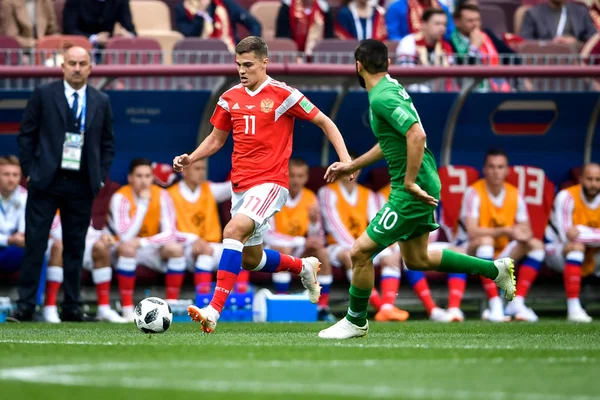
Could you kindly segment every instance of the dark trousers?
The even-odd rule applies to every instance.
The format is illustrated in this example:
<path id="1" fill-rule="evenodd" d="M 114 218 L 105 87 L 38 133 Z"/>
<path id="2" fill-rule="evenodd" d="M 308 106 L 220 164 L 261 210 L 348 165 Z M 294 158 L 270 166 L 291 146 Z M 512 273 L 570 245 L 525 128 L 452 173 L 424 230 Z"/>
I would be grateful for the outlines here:
<path id="1" fill-rule="evenodd" d="M 26 244 L 18 291 L 19 297 L 17 304 L 19 309 L 31 311 L 35 308 L 35 300 L 52 221 L 58 208 L 60 215 L 62 227 L 64 281 L 63 285 L 64 299 L 62 306 L 63 312 L 78 312 L 80 307 L 80 282 L 86 233 L 90 223 L 93 198 L 89 182 L 80 174 L 59 171 L 49 187 L 42 190 L 33 187 L 29 189 L 26 210 L 26 227 L 25 240 Z"/>

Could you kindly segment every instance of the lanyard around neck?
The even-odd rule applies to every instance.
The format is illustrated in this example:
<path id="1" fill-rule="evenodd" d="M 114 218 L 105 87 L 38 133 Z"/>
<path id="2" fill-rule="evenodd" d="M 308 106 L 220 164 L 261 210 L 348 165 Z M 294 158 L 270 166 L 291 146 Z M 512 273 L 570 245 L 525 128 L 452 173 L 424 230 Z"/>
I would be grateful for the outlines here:
<path id="1" fill-rule="evenodd" d="M 363 28 L 357 11 L 355 3 L 350 3 L 348 6 L 352 14 L 354 21 L 355 27 L 357 34 L 357 40 L 361 40 L 368 39 L 372 38 L 372 33 L 373 29 L 372 26 L 373 20 L 372 22 L 373 13 L 371 13 L 371 17 L 366 18 L 366 32 L 367 33 L 363 32 Z"/>
<path id="2" fill-rule="evenodd" d="M 566 5 L 562 5 L 561 13 L 557 27 L 556 34 L 555 32 L 555 37 L 561 37 L 563 34 L 566 23 L 567 17 Z"/>

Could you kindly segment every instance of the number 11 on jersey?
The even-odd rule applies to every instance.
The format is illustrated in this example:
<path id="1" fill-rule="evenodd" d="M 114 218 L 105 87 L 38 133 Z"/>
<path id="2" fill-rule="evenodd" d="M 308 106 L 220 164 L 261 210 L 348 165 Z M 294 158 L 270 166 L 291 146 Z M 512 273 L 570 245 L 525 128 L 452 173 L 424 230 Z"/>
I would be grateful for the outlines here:
<path id="1" fill-rule="evenodd" d="M 252 115 L 244 115 L 243 117 L 245 121 L 245 134 L 250 134 L 255 135 L 255 129 L 256 125 L 255 120 L 256 120 L 256 116 Z"/>

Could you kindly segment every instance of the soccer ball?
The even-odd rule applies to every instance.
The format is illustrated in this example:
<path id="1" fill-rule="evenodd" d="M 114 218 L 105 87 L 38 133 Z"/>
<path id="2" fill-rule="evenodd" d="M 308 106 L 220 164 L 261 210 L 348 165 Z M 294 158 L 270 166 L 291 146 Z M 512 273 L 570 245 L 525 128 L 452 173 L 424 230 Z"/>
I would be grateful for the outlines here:
<path id="1" fill-rule="evenodd" d="M 134 321 L 137 328 L 144 333 L 152 334 L 157 333 L 164 333 L 170 327 L 172 320 L 172 312 L 170 307 L 166 301 L 156 297 L 150 297 L 141 301 L 135 308 L 134 313 Z"/>

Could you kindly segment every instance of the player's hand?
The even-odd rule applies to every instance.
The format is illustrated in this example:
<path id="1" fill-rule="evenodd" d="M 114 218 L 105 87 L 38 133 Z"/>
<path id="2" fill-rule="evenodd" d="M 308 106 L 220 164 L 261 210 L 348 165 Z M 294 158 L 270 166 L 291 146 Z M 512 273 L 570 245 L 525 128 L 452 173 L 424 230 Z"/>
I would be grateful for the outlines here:
<path id="1" fill-rule="evenodd" d="M 140 238 L 137 238 L 137 237 L 133 239 L 128 243 L 131 244 L 136 250 L 139 249 L 141 247 Z"/>
<path id="2" fill-rule="evenodd" d="M 417 200 L 431 206 L 437 207 L 439 201 L 425 192 L 420 186 L 415 183 L 404 185 L 406 191 L 413 196 Z"/>
<path id="3" fill-rule="evenodd" d="M 183 154 L 179 156 L 178 156 L 173 159 L 173 167 L 175 172 L 180 172 L 185 168 L 191 165 L 192 161 L 191 157 L 187 154 Z"/>
<path id="4" fill-rule="evenodd" d="M 194 255 L 206 254 L 208 253 L 207 249 L 208 245 L 206 241 L 202 238 L 199 238 L 193 243 L 192 247 L 192 251 Z"/>
<path id="5" fill-rule="evenodd" d="M 355 176 L 354 168 L 351 162 L 336 162 L 329 166 L 325 174 L 324 179 L 329 183 L 333 183 L 338 179 L 345 176 L 350 176 L 352 180 Z"/>
<path id="6" fill-rule="evenodd" d="M 482 32 L 480 28 L 474 28 L 470 35 L 470 39 L 471 45 L 477 48 L 479 48 L 483 43 L 484 37 Z"/>
<path id="7" fill-rule="evenodd" d="M 568 240 L 571 241 L 571 242 L 576 240 L 579 235 L 579 231 L 576 227 L 572 227 L 568 229 L 566 235 Z"/>
<path id="8" fill-rule="evenodd" d="M 319 206 L 316 204 L 309 208 L 308 214 L 309 220 L 312 224 L 317 223 L 320 221 L 320 211 Z"/>
<path id="9" fill-rule="evenodd" d="M 100 239 L 103 243 L 109 246 L 111 246 L 115 244 L 116 242 L 115 238 L 111 235 L 106 233 L 104 235 L 103 233 Z"/>
<path id="10" fill-rule="evenodd" d="M 139 197 L 142 199 L 149 200 L 151 197 L 151 192 L 150 188 L 145 188 L 147 189 L 144 189 L 140 192 Z"/>
<path id="11" fill-rule="evenodd" d="M 310 236 L 306 238 L 305 245 L 305 250 L 308 251 L 314 251 L 322 248 L 323 246 L 323 238 L 322 238 L 318 236 Z"/>
<path id="12" fill-rule="evenodd" d="M 25 245 L 25 235 L 22 233 L 17 232 L 10 236 L 7 241 L 9 245 L 17 246 L 18 247 L 24 247 Z"/>
<path id="13" fill-rule="evenodd" d="M 516 225 L 514 229 L 514 240 L 518 241 L 519 242 L 526 242 L 530 240 L 532 236 L 532 233 L 528 226 L 519 224 L 521 225 Z"/>

